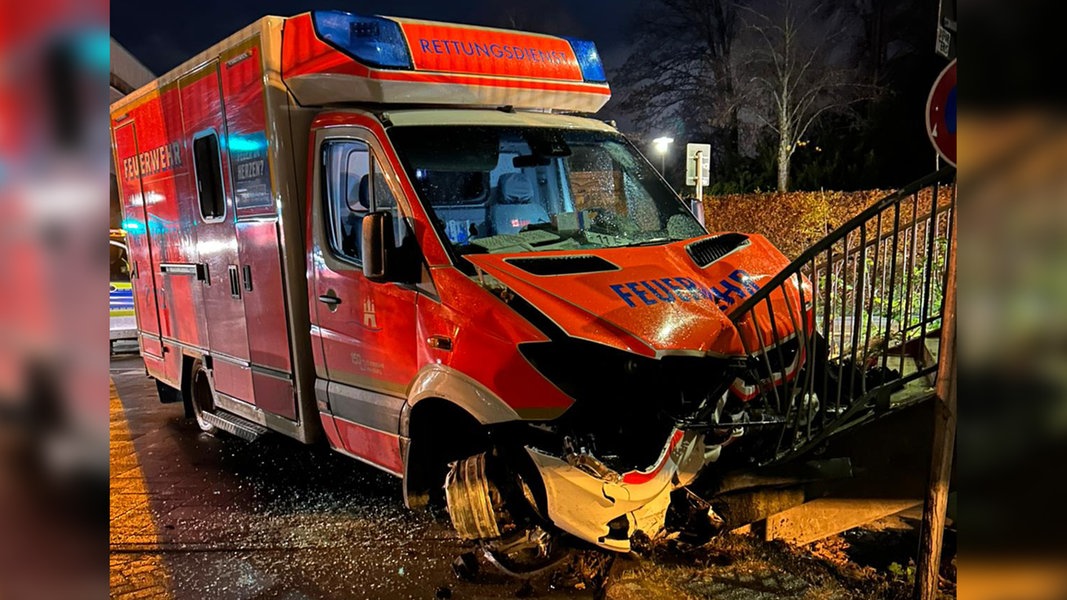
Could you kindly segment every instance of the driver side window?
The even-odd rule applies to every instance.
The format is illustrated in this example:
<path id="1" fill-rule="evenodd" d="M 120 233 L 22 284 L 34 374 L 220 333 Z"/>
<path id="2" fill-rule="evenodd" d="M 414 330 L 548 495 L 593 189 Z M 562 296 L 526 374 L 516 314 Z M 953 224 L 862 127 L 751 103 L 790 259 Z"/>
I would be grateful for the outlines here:
<path id="1" fill-rule="evenodd" d="M 385 181 L 367 143 L 359 140 L 329 140 L 323 144 L 322 150 L 325 197 L 326 236 L 330 249 L 335 256 L 357 262 L 361 262 L 362 234 L 362 222 L 364 217 L 374 210 L 391 210 L 397 218 L 397 203 Z"/>

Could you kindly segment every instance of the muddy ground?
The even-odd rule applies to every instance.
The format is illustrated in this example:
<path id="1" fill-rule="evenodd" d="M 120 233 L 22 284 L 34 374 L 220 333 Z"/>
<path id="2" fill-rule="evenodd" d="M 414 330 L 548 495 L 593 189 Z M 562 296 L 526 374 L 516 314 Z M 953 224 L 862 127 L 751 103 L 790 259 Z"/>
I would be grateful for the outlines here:
<path id="1" fill-rule="evenodd" d="M 751 535 L 722 535 L 699 547 L 672 540 L 660 541 L 629 555 L 608 555 L 595 550 L 579 551 L 556 570 L 524 582 L 515 582 L 515 597 L 561 597 L 574 593 L 612 600 L 707 599 L 725 600 L 822 599 L 912 598 L 915 570 L 913 559 L 918 542 L 918 512 L 888 518 L 800 548 L 780 541 L 766 542 Z M 951 529 L 946 534 L 941 593 L 946 598 L 955 598 L 955 531 Z M 481 560 L 479 573 L 463 578 L 466 583 L 499 581 L 492 567 Z"/>

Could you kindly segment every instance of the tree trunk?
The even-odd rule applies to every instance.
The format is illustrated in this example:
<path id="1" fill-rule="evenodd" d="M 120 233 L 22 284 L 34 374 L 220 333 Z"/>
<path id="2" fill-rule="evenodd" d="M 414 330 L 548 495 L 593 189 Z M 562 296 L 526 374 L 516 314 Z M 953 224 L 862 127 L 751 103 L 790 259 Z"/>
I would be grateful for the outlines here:
<path id="1" fill-rule="evenodd" d="M 782 192 L 787 192 L 789 187 L 790 165 L 794 142 L 793 129 L 793 124 L 789 118 L 791 105 L 788 90 L 789 82 L 788 78 L 783 81 L 783 91 L 779 105 L 777 118 L 778 124 L 778 170 L 777 191 Z"/>
<path id="2" fill-rule="evenodd" d="M 789 183 L 791 152 L 790 143 L 788 137 L 782 136 L 779 141 L 778 156 L 778 166 L 777 189 L 780 192 L 788 192 Z"/>

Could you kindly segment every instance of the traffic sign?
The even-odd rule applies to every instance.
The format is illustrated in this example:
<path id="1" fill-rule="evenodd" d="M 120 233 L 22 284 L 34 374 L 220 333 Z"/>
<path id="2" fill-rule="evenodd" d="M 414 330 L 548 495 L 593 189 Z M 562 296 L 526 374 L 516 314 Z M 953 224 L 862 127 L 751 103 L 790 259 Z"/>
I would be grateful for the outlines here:
<path id="1" fill-rule="evenodd" d="M 688 143 L 686 150 L 686 185 L 695 186 L 697 177 L 696 158 L 698 152 L 701 153 L 701 177 L 702 181 L 701 185 L 706 186 L 710 184 L 710 168 L 711 144 L 702 144 Z"/>
<path id="2" fill-rule="evenodd" d="M 957 76 L 956 69 L 957 61 L 953 60 L 939 75 L 932 88 L 926 105 L 926 127 L 928 135 L 939 155 L 951 165 L 956 167 L 957 141 Z"/>

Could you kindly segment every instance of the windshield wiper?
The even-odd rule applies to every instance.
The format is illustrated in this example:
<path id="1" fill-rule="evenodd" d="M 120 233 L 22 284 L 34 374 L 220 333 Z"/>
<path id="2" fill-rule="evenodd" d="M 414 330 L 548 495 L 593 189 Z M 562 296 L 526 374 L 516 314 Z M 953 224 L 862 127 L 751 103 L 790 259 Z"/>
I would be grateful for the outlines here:
<path id="1" fill-rule="evenodd" d="M 677 241 L 671 238 L 654 238 L 650 239 L 637 241 L 624 245 L 623 247 L 631 247 L 648 246 L 661 245 L 675 241 Z"/>

